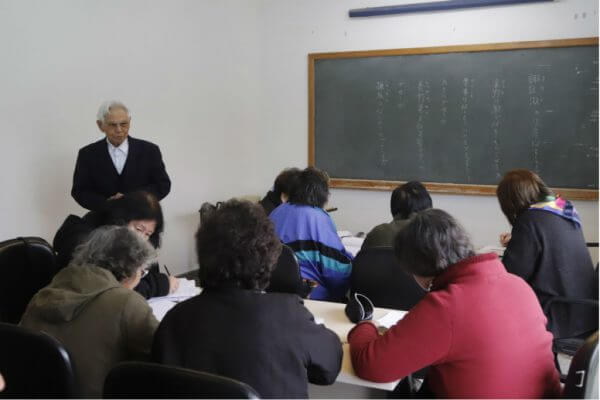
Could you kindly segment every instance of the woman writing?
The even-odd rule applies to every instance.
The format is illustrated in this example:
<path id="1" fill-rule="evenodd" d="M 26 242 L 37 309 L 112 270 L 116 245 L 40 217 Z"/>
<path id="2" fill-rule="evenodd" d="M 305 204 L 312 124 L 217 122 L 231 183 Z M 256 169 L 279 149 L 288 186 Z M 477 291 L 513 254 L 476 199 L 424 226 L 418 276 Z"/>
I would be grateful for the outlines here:
<path id="1" fill-rule="evenodd" d="M 543 308 L 552 297 L 558 296 L 580 299 L 597 299 L 597 279 L 594 275 L 593 264 L 583 236 L 580 219 L 572 203 L 555 195 L 536 174 L 528 170 L 517 169 L 508 172 L 499 184 L 497 190 L 498 199 L 502 210 L 512 227 L 511 235 L 501 235 L 501 241 L 507 246 L 502 261 L 508 271 L 519 276 L 529 283 L 536 294 Z M 565 306 L 547 310 L 548 328 L 556 338 L 583 335 L 598 329 L 597 322 L 597 309 L 587 309 L 583 307 L 569 308 Z"/>
<path id="2" fill-rule="evenodd" d="M 106 202 L 101 210 L 88 212 L 85 216 L 81 218 L 74 215 L 69 215 L 57 232 L 53 241 L 53 246 L 57 254 L 57 264 L 62 268 L 69 263 L 76 247 L 86 239 L 90 232 L 101 226 L 108 225 L 126 226 L 142 235 L 157 250 L 160 246 L 161 236 L 163 229 L 163 216 L 161 207 L 156 197 L 147 192 L 140 191 L 129 193 L 120 198 Z M 177 278 L 158 272 L 158 264 L 154 264 L 148 270 L 135 290 L 146 298 L 166 295 L 176 290 L 179 284 Z"/>
<path id="3" fill-rule="evenodd" d="M 230 200 L 217 209 L 201 225 L 196 236 L 200 283 L 204 289 L 201 294 L 178 304 L 167 313 L 157 331 L 153 346 L 153 358 L 159 362 L 223 375 L 249 384 L 264 398 L 308 398 L 308 382 L 319 384 L 333 384 L 341 366 L 342 350 L 340 341 L 335 333 L 316 323 L 297 295 L 286 293 L 264 293 L 264 289 L 268 284 L 276 261 L 281 250 L 281 244 L 274 231 L 272 224 L 259 205 L 243 201 Z"/>
<path id="4" fill-rule="evenodd" d="M 59 271 L 50 284 L 38 292 L 31 300 L 21 320 L 23 326 L 48 333 L 63 343 L 73 361 L 74 370 L 81 389 L 81 397 L 101 397 L 105 377 L 110 369 L 120 361 L 149 358 L 153 334 L 159 324 L 146 301 L 137 293 L 132 290 L 139 283 L 143 269 L 155 256 L 155 251 L 144 238 L 126 227 L 104 226 L 92 232 L 84 243 L 78 247 L 69 266 Z"/>
<path id="5" fill-rule="evenodd" d="M 551 350 L 552 335 L 545 329 L 546 320 L 533 291 L 523 280 L 507 272 L 495 254 L 475 255 L 472 244 L 463 228 L 446 212 L 435 208 L 419 212 L 395 238 L 395 251 L 403 269 L 414 276 L 418 283 L 429 292 L 406 316 L 381 336 L 373 323 L 363 322 L 354 327 L 348 335 L 353 365 L 358 376 L 372 381 L 385 382 L 393 381 L 430 365 L 424 384 L 429 396 L 443 397 L 544 398 L 560 395 L 560 385 Z"/>
<path id="6" fill-rule="evenodd" d="M 281 241 L 292 248 L 298 260 L 302 277 L 316 286 L 309 296 L 313 300 L 342 301 L 349 286 L 353 257 L 345 249 L 337 233 L 336 226 L 327 212 L 323 208 L 329 199 L 329 178 L 325 172 L 312 167 L 308 167 L 299 173 L 292 186 L 289 199 L 271 212 L 269 216 L 273 222 L 277 233 Z"/>

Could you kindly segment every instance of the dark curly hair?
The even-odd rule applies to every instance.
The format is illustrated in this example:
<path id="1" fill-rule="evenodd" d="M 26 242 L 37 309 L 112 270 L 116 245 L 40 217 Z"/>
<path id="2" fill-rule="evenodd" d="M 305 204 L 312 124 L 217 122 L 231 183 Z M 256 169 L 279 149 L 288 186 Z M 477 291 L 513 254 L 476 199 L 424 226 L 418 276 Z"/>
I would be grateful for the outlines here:
<path id="1" fill-rule="evenodd" d="M 314 167 L 308 167 L 300 172 L 296 179 L 289 195 L 289 202 L 293 204 L 309 205 L 310 206 L 322 208 L 327 202 L 329 197 L 329 176 L 323 171 Z"/>
<path id="2" fill-rule="evenodd" d="M 467 232 L 451 215 L 442 210 L 433 208 L 419 212 L 413 216 L 407 226 L 398 233 L 394 241 L 394 250 L 402 268 L 411 274 L 423 277 L 433 277 L 438 275 L 450 266 L 474 255 L 474 250 Z"/>
<path id="3" fill-rule="evenodd" d="M 269 285 L 271 273 L 280 254 L 282 245 L 275 231 L 272 223 L 260 206 L 246 201 L 233 199 L 224 203 L 209 216 L 200 226 L 196 234 L 196 246 L 199 265 L 199 273 L 200 285 L 205 288 L 226 286 L 262 290 Z"/>
<path id="4" fill-rule="evenodd" d="M 151 193 L 143 191 L 135 191 L 125 194 L 123 197 L 105 202 L 104 206 L 100 211 L 100 219 L 103 225 L 116 225 L 118 226 L 125 225 L 134 220 L 152 220 L 156 222 L 156 227 L 154 233 L 149 237 L 149 241 L 155 249 L 160 247 L 161 237 L 164 227 L 163 213 L 158 199 Z"/>
<path id="5" fill-rule="evenodd" d="M 526 169 L 514 169 L 506 173 L 501 181 L 498 185 L 496 192 L 501 208 L 511 225 L 513 225 L 519 214 L 526 210 L 533 204 L 546 200 L 547 197 L 554 195 L 551 189 L 547 187 L 541 178 L 533 172 Z"/>
<path id="6" fill-rule="evenodd" d="M 413 213 L 421 211 L 432 207 L 432 200 L 426 188 L 419 181 L 411 181 L 397 187 L 392 193 L 390 202 L 391 214 L 395 218 L 407 219 Z"/>

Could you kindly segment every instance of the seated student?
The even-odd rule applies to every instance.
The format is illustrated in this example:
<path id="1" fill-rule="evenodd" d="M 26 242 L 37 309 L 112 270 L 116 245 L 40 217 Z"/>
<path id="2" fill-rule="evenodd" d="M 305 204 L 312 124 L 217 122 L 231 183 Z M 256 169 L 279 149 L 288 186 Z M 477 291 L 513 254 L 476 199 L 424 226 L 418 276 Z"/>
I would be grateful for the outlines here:
<path id="1" fill-rule="evenodd" d="M 259 205 L 244 201 L 230 200 L 214 211 L 200 227 L 196 235 L 200 284 L 204 289 L 200 295 L 178 304 L 166 314 L 156 333 L 153 348 L 153 358 L 158 362 L 219 374 L 245 382 L 251 386 L 263 397 L 292 398 L 307 397 L 307 383 L 332 384 L 341 368 L 342 351 L 341 344 L 336 334 L 315 322 L 311 314 L 297 295 L 281 293 L 266 293 L 262 290 L 268 285 L 272 270 L 281 250 L 281 245 L 270 222 Z"/>
<path id="2" fill-rule="evenodd" d="M 312 167 L 308 167 L 299 174 L 291 191 L 288 201 L 275 209 L 269 216 L 274 223 L 279 238 L 294 251 L 298 259 L 302 277 L 317 283 L 309 298 L 319 300 L 342 301 L 349 286 L 351 270 L 352 255 L 346 251 L 338 235 L 335 224 L 323 207 L 327 203 L 329 194 L 328 177 L 324 172 Z"/>
<path id="3" fill-rule="evenodd" d="M 551 349 L 552 335 L 545 330 L 546 319 L 532 290 L 522 279 L 506 272 L 503 265 L 494 253 L 476 255 L 466 232 L 449 214 L 436 208 L 419 212 L 398 235 L 395 241 L 395 251 L 403 270 L 412 274 L 420 285 L 430 292 L 401 320 L 381 336 L 372 321 L 360 323 L 349 332 L 348 337 L 354 371 L 362 378 L 378 382 L 387 382 L 402 378 L 426 366 L 430 366 L 425 379 L 424 388 L 430 396 L 468 398 L 546 398 L 560 396 L 560 384 Z"/>
<path id="4" fill-rule="evenodd" d="M 269 191 L 261 201 L 259 202 L 264 209 L 267 215 L 268 215 L 277 207 L 288 200 L 292 185 L 295 179 L 300 174 L 300 169 L 296 168 L 286 168 L 276 178 L 274 183 L 273 190 Z"/>
<path id="5" fill-rule="evenodd" d="M 84 241 L 91 231 L 103 225 L 125 225 L 141 234 L 156 248 L 160 248 L 160 236 L 163 230 L 163 216 L 160 204 L 154 195 L 147 192 L 139 191 L 129 193 L 117 199 L 105 202 L 103 208 L 97 211 L 90 211 L 82 218 L 73 215 L 69 215 L 57 232 L 53 241 L 53 246 L 57 254 L 57 262 L 60 268 L 66 266 L 70 261 L 77 245 Z M 176 290 L 179 284 L 177 278 L 158 272 L 158 264 L 153 264 L 135 289 L 139 293 L 146 298 L 166 295 Z"/>
<path id="6" fill-rule="evenodd" d="M 497 188 L 497 195 L 502 210 L 512 227 L 512 234 L 502 235 L 503 244 L 507 246 L 502 261 L 508 271 L 519 276 L 529 283 L 535 292 L 542 307 L 554 296 L 562 296 L 577 299 L 585 299 L 598 298 L 597 282 L 592 261 L 584 239 L 578 214 L 571 202 L 554 195 L 536 173 L 522 169 L 507 172 Z M 597 309 L 561 306 L 548 311 L 548 328 L 556 338 L 584 335 L 598 329 L 597 322 Z"/>
<path id="7" fill-rule="evenodd" d="M 110 369 L 120 361 L 149 358 L 153 335 L 158 323 L 144 298 L 132 290 L 138 283 L 146 263 L 155 256 L 155 251 L 142 236 L 125 227 L 105 226 L 92 232 L 88 240 L 78 247 L 69 266 L 59 271 L 50 284 L 38 292 L 31 300 L 21 320 L 21 325 L 48 333 L 64 344 L 73 362 L 75 374 L 83 397 L 101 397 L 105 377 Z"/>
<path id="8" fill-rule="evenodd" d="M 419 181 L 411 181 L 397 187 L 392 193 L 390 202 L 391 212 L 393 219 L 391 222 L 381 224 L 372 229 L 367 235 L 362 245 L 361 249 L 385 246 L 392 247 L 395 236 L 401 229 L 407 225 L 408 219 L 412 214 L 432 207 L 432 200 L 426 188 Z"/>

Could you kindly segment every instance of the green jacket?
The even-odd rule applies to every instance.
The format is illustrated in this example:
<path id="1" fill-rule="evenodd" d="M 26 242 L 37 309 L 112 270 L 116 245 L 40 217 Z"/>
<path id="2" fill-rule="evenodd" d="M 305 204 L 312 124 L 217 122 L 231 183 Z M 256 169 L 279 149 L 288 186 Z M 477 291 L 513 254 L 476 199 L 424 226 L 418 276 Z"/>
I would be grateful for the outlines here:
<path id="1" fill-rule="evenodd" d="M 387 247 L 393 247 L 393 242 L 397 233 L 408 224 L 408 219 L 396 219 L 396 218 L 389 223 L 384 223 L 377 226 L 368 233 L 361 247 L 361 249 L 386 246 Z"/>
<path id="2" fill-rule="evenodd" d="M 28 305 L 21 321 L 21 325 L 32 329 L 45 331 L 63 343 L 70 355 L 81 393 L 85 397 L 101 397 L 105 377 L 110 369 L 117 363 L 125 360 L 149 358 L 153 336 L 158 324 L 149 306 L 141 295 L 122 286 L 108 270 L 94 266 L 69 266 L 58 273 L 49 285 L 36 294 Z"/>

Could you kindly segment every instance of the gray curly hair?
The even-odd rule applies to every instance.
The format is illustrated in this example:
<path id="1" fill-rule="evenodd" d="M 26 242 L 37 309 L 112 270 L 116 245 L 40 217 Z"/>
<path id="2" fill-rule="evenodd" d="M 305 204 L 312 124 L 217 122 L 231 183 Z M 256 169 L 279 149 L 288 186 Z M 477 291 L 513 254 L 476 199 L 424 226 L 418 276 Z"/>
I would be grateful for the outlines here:
<path id="1" fill-rule="evenodd" d="M 156 251 L 148 242 L 138 234 L 126 227 L 122 226 L 103 226 L 93 231 L 88 237 L 87 240 L 76 248 L 71 264 L 78 266 L 84 266 L 91 265 L 103 268 L 109 270 L 119 282 L 135 275 L 137 269 L 148 264 L 156 258 Z"/>
<path id="2" fill-rule="evenodd" d="M 411 274 L 426 277 L 433 277 L 439 275 L 450 266 L 474 255 L 474 248 L 466 231 L 451 215 L 442 210 L 433 208 L 419 212 L 411 218 L 409 224 L 398 233 L 394 241 L 394 247 L 396 255 L 403 269 Z"/>

